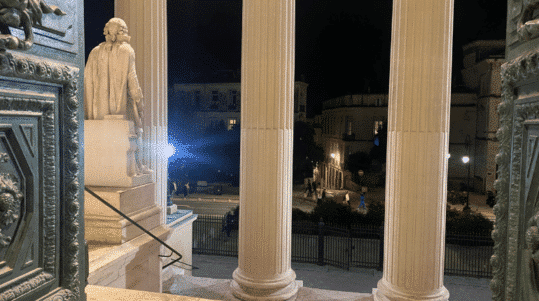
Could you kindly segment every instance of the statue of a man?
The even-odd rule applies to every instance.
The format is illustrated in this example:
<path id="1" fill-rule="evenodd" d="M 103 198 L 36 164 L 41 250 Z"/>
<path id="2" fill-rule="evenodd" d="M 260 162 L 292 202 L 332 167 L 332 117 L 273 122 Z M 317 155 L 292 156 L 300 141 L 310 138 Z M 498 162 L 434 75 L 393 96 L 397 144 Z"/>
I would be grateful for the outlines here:
<path id="1" fill-rule="evenodd" d="M 134 49 L 129 44 L 130 38 L 126 24 L 121 18 L 112 18 L 106 24 L 103 33 L 107 40 L 94 48 L 89 55 L 84 74 L 85 102 L 85 120 L 102 120 L 108 115 L 115 115 L 133 121 L 136 127 L 138 148 L 136 156 L 137 173 L 146 173 L 150 172 L 142 163 L 141 153 L 142 145 L 142 139 L 143 97 L 136 74 Z"/>

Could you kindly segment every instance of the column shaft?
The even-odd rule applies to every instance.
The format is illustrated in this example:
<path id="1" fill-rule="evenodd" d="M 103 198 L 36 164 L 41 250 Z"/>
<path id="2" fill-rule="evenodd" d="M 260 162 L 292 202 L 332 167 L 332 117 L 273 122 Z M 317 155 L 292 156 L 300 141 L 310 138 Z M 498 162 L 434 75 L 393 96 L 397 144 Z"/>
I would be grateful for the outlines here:
<path id="1" fill-rule="evenodd" d="M 447 157 L 448 149 L 452 52 L 453 0 L 394 0 L 393 5 L 388 131 L 384 263 L 383 277 L 378 284 L 375 300 L 448 300 L 449 294 L 443 283 L 444 266 L 446 194 L 447 186 Z"/>
<path id="2" fill-rule="evenodd" d="M 115 0 L 115 15 L 126 22 L 131 38 L 131 45 L 135 51 L 137 74 L 145 102 L 143 127 L 144 133 L 144 158 L 149 168 L 154 171 L 153 179 L 156 184 L 156 204 L 166 209 L 166 193 L 168 173 L 168 160 L 163 151 L 168 142 L 167 127 L 167 87 L 168 83 L 167 54 L 167 13 L 165 0 Z M 162 215 L 162 224 L 166 221 L 166 210 Z"/>
<path id="3" fill-rule="evenodd" d="M 239 259 L 238 267 L 233 274 L 231 289 L 235 296 L 244 300 L 286 300 L 294 296 L 298 289 L 295 282 L 295 274 L 291 267 L 291 224 L 293 116 L 295 23 L 295 0 L 270 1 L 264 0 L 243 0 L 243 11 L 241 92 L 242 98 L 241 125 L 240 195 Z"/>

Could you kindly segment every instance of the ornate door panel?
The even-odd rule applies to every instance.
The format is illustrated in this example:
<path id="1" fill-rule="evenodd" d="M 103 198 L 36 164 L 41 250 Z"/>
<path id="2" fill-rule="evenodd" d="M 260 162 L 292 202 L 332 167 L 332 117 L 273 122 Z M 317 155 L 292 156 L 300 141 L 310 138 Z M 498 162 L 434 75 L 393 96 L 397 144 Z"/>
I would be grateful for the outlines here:
<path id="1" fill-rule="evenodd" d="M 58 197 L 57 182 L 59 178 L 58 171 L 54 167 L 58 158 L 58 127 L 54 119 L 60 88 L 34 85 L 25 85 L 31 90 L 23 92 L 5 88 L 0 90 L 0 105 L 5 110 L 0 111 L 0 184 L 0 283 L 0 290 L 14 291 L 20 283 L 30 282 L 34 287 L 46 286 L 57 278 L 58 267 L 54 233 L 58 228 L 58 216 L 55 203 L 51 201 Z M 0 80 L 0 87 L 12 87 L 14 83 Z"/>
<path id="2" fill-rule="evenodd" d="M 502 66 L 502 101 L 498 109 L 500 114 L 500 128 L 497 134 L 500 144 L 496 162 L 499 166 L 498 171 L 498 179 L 495 183 L 497 194 L 497 203 L 494 208 L 496 219 L 495 228 L 492 235 L 495 242 L 494 253 L 491 259 L 494 275 L 491 285 L 494 300 L 539 300 L 539 73 L 537 69 L 539 61 L 539 53 L 532 52 L 516 58 Z"/>
<path id="3" fill-rule="evenodd" d="M 0 13 L 0 247 L 0 300 L 85 300 L 86 257 L 84 240 L 82 151 L 83 127 L 82 77 L 84 64 L 83 17 L 83 0 L 26 0 L 22 1 L 2 1 Z"/>
<path id="4" fill-rule="evenodd" d="M 85 259 L 82 224 L 83 218 L 80 198 L 82 194 L 81 165 L 79 146 L 79 127 L 82 109 L 77 94 L 79 69 L 50 60 L 0 53 L 0 300 L 84 300 Z"/>

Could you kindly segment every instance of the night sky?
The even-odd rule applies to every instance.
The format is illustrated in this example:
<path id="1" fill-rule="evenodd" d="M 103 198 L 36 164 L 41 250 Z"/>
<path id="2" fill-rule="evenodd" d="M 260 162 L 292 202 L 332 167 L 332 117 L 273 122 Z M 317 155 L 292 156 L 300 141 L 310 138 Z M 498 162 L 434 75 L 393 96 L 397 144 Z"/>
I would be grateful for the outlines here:
<path id="1" fill-rule="evenodd" d="M 319 113 L 321 101 L 347 94 L 388 91 L 392 0 L 361 1 L 309 0 L 296 0 L 296 80 L 305 80 L 308 84 L 308 114 Z M 200 82 L 211 76 L 213 72 L 224 69 L 239 70 L 241 66 L 241 0 L 168 0 L 168 22 L 169 88 L 175 83 Z M 462 55 L 462 45 L 480 39 L 505 39 L 507 1 L 478 0 L 456 0 L 454 22 L 453 85 L 461 83 Z M 85 1 L 86 47 L 86 56 L 91 49 L 104 40 L 102 34 L 103 26 L 113 15 L 113 1 L 103 0 Z M 100 10 L 90 9 L 98 6 Z"/>

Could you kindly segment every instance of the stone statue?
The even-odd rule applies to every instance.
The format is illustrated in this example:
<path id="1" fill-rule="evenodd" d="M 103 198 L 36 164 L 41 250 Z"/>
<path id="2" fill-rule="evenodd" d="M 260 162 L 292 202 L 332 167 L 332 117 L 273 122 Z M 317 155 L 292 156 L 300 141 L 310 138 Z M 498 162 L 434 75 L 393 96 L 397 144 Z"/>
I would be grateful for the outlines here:
<path id="1" fill-rule="evenodd" d="M 21 49 L 25 50 L 29 48 L 33 45 L 34 38 L 32 28 L 33 25 L 41 25 L 43 14 L 53 13 L 59 16 L 67 14 L 54 5 L 47 5 L 44 0 L 0 0 L 0 49 Z M 9 26 L 23 29 L 25 34 L 25 40 L 21 40 L 16 37 L 12 36 L 10 31 Z"/>
<path id="2" fill-rule="evenodd" d="M 84 82 L 85 92 L 85 119 L 90 120 L 115 119 L 125 119 L 133 121 L 135 125 L 137 138 L 136 163 L 136 174 L 152 172 L 144 166 L 142 158 L 142 139 L 143 97 L 136 74 L 134 49 L 129 44 L 130 38 L 126 24 L 121 18 L 112 18 L 106 24 L 104 30 L 106 41 L 100 44 L 91 51 L 86 65 Z"/>

